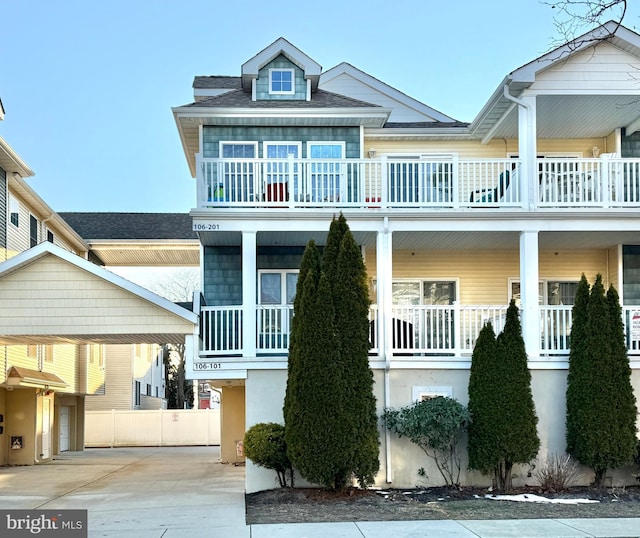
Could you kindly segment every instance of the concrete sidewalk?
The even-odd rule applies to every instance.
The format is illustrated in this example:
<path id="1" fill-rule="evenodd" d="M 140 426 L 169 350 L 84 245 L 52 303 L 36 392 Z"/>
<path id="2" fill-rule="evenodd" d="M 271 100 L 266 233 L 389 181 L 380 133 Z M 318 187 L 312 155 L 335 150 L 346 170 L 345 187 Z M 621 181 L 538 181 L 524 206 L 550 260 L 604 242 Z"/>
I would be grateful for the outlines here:
<path id="1" fill-rule="evenodd" d="M 0 509 L 88 509 L 89 537 L 154 538 L 341 538 L 394 538 L 445 537 L 458 538 L 483 537 L 523 538 L 554 537 L 640 537 L 640 519 L 602 519 L 442 521 L 420 521 L 246 525 L 244 499 L 244 467 L 219 464 L 219 447 L 153 447 L 145 448 L 89 449 L 83 452 L 65 453 L 50 463 L 38 466 L 0 468 Z"/>

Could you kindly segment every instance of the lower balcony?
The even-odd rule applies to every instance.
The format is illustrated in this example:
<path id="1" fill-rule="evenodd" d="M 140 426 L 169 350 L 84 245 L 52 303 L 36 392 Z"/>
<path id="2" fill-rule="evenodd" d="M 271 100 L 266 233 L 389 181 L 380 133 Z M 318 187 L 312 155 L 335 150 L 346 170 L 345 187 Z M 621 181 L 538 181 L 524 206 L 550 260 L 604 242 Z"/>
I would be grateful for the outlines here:
<path id="1" fill-rule="evenodd" d="M 401 357 L 416 356 L 451 357 L 471 356 L 480 330 L 490 320 L 497 335 L 503 329 L 508 305 L 456 305 L 394 306 L 391 313 L 390 329 L 393 356 Z M 240 356 L 244 355 L 242 325 L 242 306 L 205 306 L 201 310 L 200 356 Z M 258 305 L 256 312 L 256 355 L 287 355 L 293 310 L 292 306 L 268 306 Z M 565 356 L 569 354 L 572 319 L 572 306 L 541 306 L 540 311 L 540 353 L 544 356 Z M 640 307 L 623 307 L 623 314 L 629 355 L 640 355 Z M 378 346 L 386 329 L 379 321 L 381 317 L 375 304 L 370 309 L 370 355 L 378 355 L 382 352 Z"/>

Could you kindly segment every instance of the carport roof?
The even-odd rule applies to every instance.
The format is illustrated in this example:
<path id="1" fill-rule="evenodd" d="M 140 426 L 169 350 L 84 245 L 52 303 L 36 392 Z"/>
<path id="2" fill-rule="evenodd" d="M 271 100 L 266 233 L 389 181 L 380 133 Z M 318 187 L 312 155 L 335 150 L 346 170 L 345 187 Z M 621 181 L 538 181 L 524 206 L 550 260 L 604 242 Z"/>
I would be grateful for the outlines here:
<path id="1" fill-rule="evenodd" d="M 199 317 L 194 313 L 125 279 L 49 242 L 45 242 L 19 254 L 0 265 L 0 344 L 32 343 L 173 343 L 184 342 L 185 335 L 192 334 Z"/>

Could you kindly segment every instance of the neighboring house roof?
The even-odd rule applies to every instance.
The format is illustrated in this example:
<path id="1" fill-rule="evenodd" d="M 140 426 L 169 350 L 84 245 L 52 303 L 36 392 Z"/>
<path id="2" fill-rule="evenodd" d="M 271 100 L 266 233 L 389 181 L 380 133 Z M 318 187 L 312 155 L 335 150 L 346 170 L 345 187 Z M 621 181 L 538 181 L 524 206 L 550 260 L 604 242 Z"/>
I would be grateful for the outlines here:
<path id="1" fill-rule="evenodd" d="M 197 234 L 192 230 L 192 219 L 188 213 L 144 213 L 106 212 L 60 212 L 60 216 L 75 229 L 80 236 L 89 241 L 99 239 L 122 240 L 180 240 L 187 239 L 198 240 Z"/>
<path id="2" fill-rule="evenodd" d="M 456 120 L 413 98 L 361 70 L 346 62 L 343 62 L 321 74 L 319 87 L 353 97 L 366 100 L 392 110 L 390 119 L 394 120 L 395 116 L 406 118 L 410 118 L 409 121 L 426 121 L 455 122 Z"/>
<path id="3" fill-rule="evenodd" d="M 252 100 L 251 94 L 240 90 L 235 90 L 219 95 L 209 97 L 197 102 L 185 105 L 185 107 L 203 107 L 211 108 L 215 107 L 226 108 L 247 108 L 276 109 L 289 108 L 293 109 L 338 108 L 382 108 L 378 105 L 370 103 L 346 96 L 322 90 L 318 90 L 314 92 L 310 101 L 302 100 Z"/>
<path id="4" fill-rule="evenodd" d="M 152 292 L 49 242 L 44 242 L 0 264 L 0 341 L 5 344 L 22 343 L 145 343 L 151 342 L 166 343 L 184 342 L 184 335 L 191 334 L 198 321 L 198 315 Z M 37 318 L 39 323 L 25 323 L 20 320 Z M 46 278 L 55 273 L 56 279 Z M 25 286 L 25 281 L 31 282 L 31 286 Z"/>
<path id="5" fill-rule="evenodd" d="M 101 264 L 108 266 L 199 266 L 199 241 L 197 235 L 192 229 L 192 219 L 188 213 L 126 213 L 64 212 L 60 214 L 86 241 L 92 253 L 98 257 Z"/>
<path id="6" fill-rule="evenodd" d="M 518 99 L 526 90 L 532 90 L 537 79 L 545 72 L 555 68 L 563 68 L 575 57 L 585 53 L 589 55 L 605 42 L 633 57 L 640 58 L 640 35 L 614 21 L 610 21 L 544 54 L 509 73 L 500 83 L 488 101 L 470 125 L 470 131 L 475 138 L 480 138 L 485 143 L 494 137 L 510 139 L 517 130 L 517 105 L 512 98 Z M 582 131 L 581 137 L 586 138 L 605 135 L 621 125 L 627 126 L 627 134 L 640 128 L 640 116 L 620 106 L 621 91 L 611 92 L 607 95 L 585 83 L 583 92 L 566 95 L 568 89 L 543 92 L 549 100 L 555 99 L 553 106 L 563 109 L 562 121 L 573 128 L 574 137 L 576 132 L 572 119 L 591 131 Z M 560 138 L 566 136 L 551 120 L 561 118 L 550 105 L 546 117 L 544 108 L 538 102 L 537 125 L 539 138 Z M 637 96 L 640 90 L 635 76 L 631 73 L 629 83 L 634 86 L 632 95 Z M 575 107 L 575 119 L 566 113 L 570 104 Z M 626 71 L 637 71 L 638 66 L 627 64 Z M 545 124 L 554 126 L 547 134 L 544 129 Z M 578 94 L 583 98 L 581 102 L 575 99 Z M 590 116 L 585 115 L 586 110 L 590 112 Z"/>
<path id="7" fill-rule="evenodd" d="M 242 85 L 245 90 L 250 90 L 252 80 L 257 78 L 259 70 L 278 56 L 283 55 L 302 70 L 304 73 L 304 78 L 311 81 L 311 88 L 313 92 L 317 88 L 322 68 L 319 64 L 284 38 L 280 37 L 242 65 L 241 69 L 242 75 Z"/>

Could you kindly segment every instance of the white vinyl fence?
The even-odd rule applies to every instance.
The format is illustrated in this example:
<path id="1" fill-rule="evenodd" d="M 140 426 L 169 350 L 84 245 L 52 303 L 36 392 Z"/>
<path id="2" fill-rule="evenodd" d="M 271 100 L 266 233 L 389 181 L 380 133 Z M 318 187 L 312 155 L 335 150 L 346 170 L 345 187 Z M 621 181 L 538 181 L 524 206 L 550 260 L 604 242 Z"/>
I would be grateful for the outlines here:
<path id="1" fill-rule="evenodd" d="M 152 446 L 171 446 L 220 445 L 220 409 L 176 410 L 160 410 L 123 410 L 85 411 L 85 447 Z"/>

